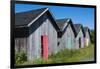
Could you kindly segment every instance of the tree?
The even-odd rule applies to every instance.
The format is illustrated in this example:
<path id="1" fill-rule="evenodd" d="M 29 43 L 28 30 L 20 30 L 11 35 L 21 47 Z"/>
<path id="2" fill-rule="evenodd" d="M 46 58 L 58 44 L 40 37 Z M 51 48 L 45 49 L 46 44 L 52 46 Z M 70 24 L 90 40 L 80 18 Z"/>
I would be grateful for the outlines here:
<path id="1" fill-rule="evenodd" d="M 90 31 L 91 42 L 94 43 L 95 39 L 95 31 L 93 30 Z"/>

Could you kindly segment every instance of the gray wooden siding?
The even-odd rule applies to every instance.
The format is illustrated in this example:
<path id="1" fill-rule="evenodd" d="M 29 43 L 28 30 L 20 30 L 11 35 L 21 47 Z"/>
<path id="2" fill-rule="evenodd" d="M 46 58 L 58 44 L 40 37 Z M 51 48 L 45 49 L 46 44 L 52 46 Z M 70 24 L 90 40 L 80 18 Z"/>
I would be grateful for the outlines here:
<path id="1" fill-rule="evenodd" d="M 91 41 L 90 40 L 90 36 L 88 31 L 84 34 L 86 35 L 85 38 L 85 45 L 88 46 L 89 45 Z M 87 45 L 87 41 L 88 39 L 88 43 Z"/>
<path id="2" fill-rule="evenodd" d="M 81 48 L 84 48 L 84 36 L 82 30 L 83 29 L 81 29 L 76 38 L 76 44 L 75 45 L 76 49 L 79 49 L 79 38 L 81 38 Z"/>
<path id="3" fill-rule="evenodd" d="M 21 51 L 26 52 L 27 46 L 27 38 L 16 38 L 15 41 L 15 50 L 16 52 L 20 52 Z"/>
<path id="4" fill-rule="evenodd" d="M 34 32 L 29 36 L 29 40 L 28 53 L 28 60 L 35 59 L 36 57 L 36 59 L 41 57 L 41 36 L 43 35 L 47 35 L 48 37 L 48 44 L 49 54 L 56 53 L 57 51 L 57 33 L 52 24 L 51 24 L 49 19 L 46 19 L 42 25 Z"/>
<path id="5" fill-rule="evenodd" d="M 89 39 L 89 43 L 90 43 L 90 37 L 89 32 L 86 32 L 86 38 L 88 38 Z"/>
<path id="6" fill-rule="evenodd" d="M 58 45 L 59 50 L 67 48 L 68 49 L 69 49 L 68 44 L 68 39 L 66 38 L 71 37 L 71 49 L 74 49 L 74 44 L 75 40 L 74 33 L 72 30 L 71 26 L 69 25 L 67 28 L 66 32 L 64 34 L 61 39 L 57 40 L 60 41 L 59 47 Z"/>

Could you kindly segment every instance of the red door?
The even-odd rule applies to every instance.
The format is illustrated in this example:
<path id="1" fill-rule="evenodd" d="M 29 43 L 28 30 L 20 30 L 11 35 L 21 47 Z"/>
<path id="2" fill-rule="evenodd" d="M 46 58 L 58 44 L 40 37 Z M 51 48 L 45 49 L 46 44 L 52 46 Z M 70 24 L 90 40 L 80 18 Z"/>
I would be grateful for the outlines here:
<path id="1" fill-rule="evenodd" d="M 41 43 L 42 41 L 41 45 L 42 43 L 42 55 L 43 59 L 47 60 L 48 58 L 48 39 L 47 35 L 43 35 L 41 38 Z"/>

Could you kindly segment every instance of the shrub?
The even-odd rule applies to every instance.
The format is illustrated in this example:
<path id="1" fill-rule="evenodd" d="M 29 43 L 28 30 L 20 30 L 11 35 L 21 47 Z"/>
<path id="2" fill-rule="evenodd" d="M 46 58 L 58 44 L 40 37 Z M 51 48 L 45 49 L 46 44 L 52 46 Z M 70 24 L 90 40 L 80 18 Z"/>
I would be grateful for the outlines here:
<path id="1" fill-rule="evenodd" d="M 26 60 L 27 62 L 27 58 L 26 53 L 22 52 L 16 52 L 15 57 L 15 63 L 17 64 L 21 64 L 25 62 Z"/>

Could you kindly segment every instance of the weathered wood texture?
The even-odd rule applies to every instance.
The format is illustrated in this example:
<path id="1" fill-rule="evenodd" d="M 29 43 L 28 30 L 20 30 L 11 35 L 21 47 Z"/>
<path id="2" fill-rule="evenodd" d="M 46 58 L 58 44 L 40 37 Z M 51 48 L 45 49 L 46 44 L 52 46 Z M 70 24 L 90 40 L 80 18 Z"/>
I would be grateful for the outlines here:
<path id="1" fill-rule="evenodd" d="M 84 48 L 84 36 L 82 30 L 81 28 L 76 38 L 76 39 L 75 43 L 76 41 L 75 45 L 76 49 L 83 48 Z"/>
<path id="2" fill-rule="evenodd" d="M 85 46 L 89 46 L 90 42 L 91 42 L 90 39 L 90 35 L 88 31 L 86 31 L 85 34 Z"/>
<path id="3" fill-rule="evenodd" d="M 75 38 L 74 33 L 71 26 L 69 25 L 71 24 L 69 24 L 65 32 L 62 37 L 61 39 L 60 37 L 58 41 L 60 42 L 58 48 L 59 46 L 59 50 L 64 49 L 74 49 L 75 47 L 74 48 L 75 44 L 74 45 L 75 41 Z"/>
<path id="4" fill-rule="evenodd" d="M 46 19 L 42 25 L 34 32 L 29 36 L 29 41 L 28 39 L 29 43 L 28 50 L 28 55 L 29 59 L 28 57 L 29 60 L 33 59 L 37 58 L 36 59 L 41 57 L 41 36 L 43 35 L 47 35 L 48 37 L 48 49 L 49 47 L 48 51 L 49 49 L 49 54 L 54 53 L 58 52 L 57 51 L 57 33 L 55 29 L 53 28 L 52 24 L 51 24 L 49 19 Z"/>
<path id="5" fill-rule="evenodd" d="M 16 38 L 15 41 L 15 51 L 19 52 L 22 51 L 26 53 L 27 47 L 27 38 Z"/>
<path id="6" fill-rule="evenodd" d="M 87 32 L 85 40 L 84 37 L 82 30 L 81 28 L 76 38 L 75 36 L 75 32 L 74 34 L 71 24 L 66 23 L 64 23 L 69 25 L 66 26 L 65 24 L 63 36 L 58 38 L 57 37 L 57 29 L 59 29 L 57 25 L 56 27 L 56 23 L 53 22 L 55 22 L 52 17 L 51 17 L 47 14 L 50 14 L 50 12 L 46 12 L 46 13 L 42 15 L 42 16 L 28 27 L 26 29 L 26 27 L 18 29 L 16 27 L 15 32 L 18 35 L 15 35 L 15 51 L 24 51 L 27 55 L 27 59 L 30 61 L 34 59 L 37 59 L 42 57 L 42 50 L 41 37 L 44 35 L 46 35 L 48 39 L 48 53 L 49 55 L 54 54 L 61 50 L 62 49 L 75 49 L 84 48 L 84 40 L 88 43 L 86 44 L 89 44 L 90 40 L 89 34 Z"/>
<path id="7" fill-rule="evenodd" d="M 26 32 L 30 34 L 29 35 L 28 37 L 18 38 L 19 37 L 15 38 L 15 50 L 17 51 L 21 50 L 19 51 L 23 51 L 24 50 L 27 54 L 28 61 L 29 60 L 36 59 L 41 57 L 42 55 L 41 38 L 42 35 L 47 35 L 48 39 L 48 51 L 49 55 L 52 54 L 58 53 L 57 52 L 57 32 L 52 22 L 53 22 L 47 14 L 44 14 L 44 15 L 40 17 L 37 21 L 32 24 L 29 29 L 29 32 Z"/>

